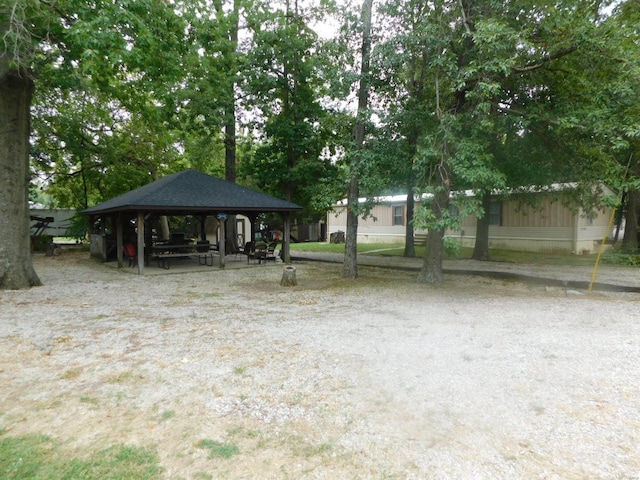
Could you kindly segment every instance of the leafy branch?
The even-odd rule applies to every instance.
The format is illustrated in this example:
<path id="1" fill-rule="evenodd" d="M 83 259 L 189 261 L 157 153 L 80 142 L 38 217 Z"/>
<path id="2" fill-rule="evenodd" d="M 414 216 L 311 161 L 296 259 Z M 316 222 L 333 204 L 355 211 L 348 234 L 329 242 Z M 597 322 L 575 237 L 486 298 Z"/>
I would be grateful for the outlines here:
<path id="1" fill-rule="evenodd" d="M 26 25 L 26 13 L 27 5 L 25 1 L 16 1 L 11 5 L 7 5 L 6 10 L 0 11 L 0 16 L 5 17 L 4 26 L 0 29 L 3 33 L 2 39 L 3 47 L 2 56 L 8 58 L 8 66 L 14 68 L 25 64 L 31 40 L 31 34 Z"/>

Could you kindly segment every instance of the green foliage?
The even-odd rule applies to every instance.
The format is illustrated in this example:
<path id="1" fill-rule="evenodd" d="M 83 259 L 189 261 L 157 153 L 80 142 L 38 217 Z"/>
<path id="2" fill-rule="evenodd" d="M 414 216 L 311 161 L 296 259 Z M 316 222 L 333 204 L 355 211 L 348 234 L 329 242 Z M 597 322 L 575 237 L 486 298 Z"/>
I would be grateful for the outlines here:
<path id="1" fill-rule="evenodd" d="M 42 435 L 28 435 L 18 437 L 0 436 L 0 477 L 7 480 L 30 479 L 64 480 L 68 479 L 81 480 L 151 480 L 161 478 L 162 469 L 159 464 L 156 454 L 148 450 L 136 447 L 120 445 L 87 454 L 67 451 L 55 440 L 50 437 Z"/>
<path id="2" fill-rule="evenodd" d="M 161 174 L 174 171 L 182 150 L 176 128 L 176 91 L 183 78 L 182 64 L 186 51 L 184 39 L 186 28 L 185 18 L 171 4 L 149 0 L 134 0 L 123 2 L 87 2 L 71 0 L 53 5 L 43 2 L 36 2 L 46 14 L 29 18 L 38 36 L 34 36 L 30 64 L 37 83 L 33 106 L 33 154 L 32 170 L 48 187 L 58 206 L 82 208 L 147 183 Z"/>
<path id="3" fill-rule="evenodd" d="M 636 252 L 628 252 L 623 248 L 617 247 L 607 251 L 603 256 L 602 259 L 604 263 L 615 265 L 625 266 L 640 267 L 640 254 Z"/>
<path id="4" fill-rule="evenodd" d="M 70 225 L 67 230 L 66 236 L 70 237 L 78 241 L 86 241 L 88 237 L 89 233 L 89 221 L 88 217 L 81 215 L 76 215 L 70 219 Z"/>
<path id="5" fill-rule="evenodd" d="M 33 251 L 40 252 L 45 252 L 48 244 L 53 241 L 53 237 L 49 235 L 41 235 L 36 237 L 32 237 L 31 244 Z"/>
<path id="6" fill-rule="evenodd" d="M 263 133 L 249 157 L 242 164 L 241 175 L 253 182 L 263 191 L 295 202 L 305 207 L 307 216 L 313 218 L 325 212 L 330 202 L 326 200 L 328 192 L 333 191 L 333 184 L 338 177 L 338 173 L 326 148 L 332 136 L 327 120 L 329 113 L 320 105 L 320 99 L 326 89 L 321 73 L 329 67 L 318 48 L 319 43 L 317 35 L 307 26 L 308 18 L 315 12 L 299 10 L 296 4 L 283 10 L 258 8 L 249 14 L 247 21 L 253 29 L 252 47 L 247 55 L 247 74 L 245 78 L 244 87 L 250 95 L 251 105 L 257 112 L 256 125 Z"/>
<path id="7" fill-rule="evenodd" d="M 419 230 L 428 230 L 432 229 L 439 230 L 444 230 L 448 229 L 457 230 L 463 217 L 457 212 L 455 212 L 451 209 L 447 209 L 443 211 L 437 216 L 432 208 L 433 198 L 433 194 L 432 196 L 425 198 L 416 208 L 414 219 L 414 227 Z"/>
<path id="8" fill-rule="evenodd" d="M 447 257 L 456 259 L 460 257 L 461 251 L 462 250 L 460 242 L 456 239 L 451 237 L 444 237 L 443 244 L 443 252 Z"/>
<path id="9" fill-rule="evenodd" d="M 448 1 L 432 4 L 410 0 L 387 0 L 380 9 L 385 30 L 392 32 L 377 45 L 374 64 L 380 81 L 373 83 L 385 103 L 383 121 L 403 165 L 406 152 L 418 193 L 428 192 L 445 198 L 448 192 L 472 189 L 477 192 L 496 190 L 505 191 L 523 185 L 546 185 L 556 182 L 578 181 L 580 186 L 572 191 L 575 205 L 592 205 L 599 200 L 593 185 L 602 182 L 617 185 L 623 177 L 622 159 L 628 158 L 629 133 L 638 131 L 637 91 L 639 66 L 637 26 L 629 29 L 627 1 L 609 18 L 601 17 L 595 4 L 570 0 L 554 3 L 508 2 L 462 2 Z M 440 199 L 416 213 L 415 226 L 440 229 L 456 226 Z"/>

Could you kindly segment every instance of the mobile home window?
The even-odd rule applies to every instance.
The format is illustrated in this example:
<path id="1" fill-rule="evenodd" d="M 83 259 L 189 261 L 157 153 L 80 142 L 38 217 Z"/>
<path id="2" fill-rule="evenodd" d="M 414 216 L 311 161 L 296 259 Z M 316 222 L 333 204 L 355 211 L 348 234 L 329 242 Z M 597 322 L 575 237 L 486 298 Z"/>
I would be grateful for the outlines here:
<path id="1" fill-rule="evenodd" d="M 497 201 L 491 201 L 489 211 L 489 225 L 501 225 L 501 202 Z"/>
<path id="2" fill-rule="evenodd" d="M 393 206 L 393 225 L 396 226 L 400 225 L 400 226 L 404 225 L 404 210 L 403 206 Z"/>

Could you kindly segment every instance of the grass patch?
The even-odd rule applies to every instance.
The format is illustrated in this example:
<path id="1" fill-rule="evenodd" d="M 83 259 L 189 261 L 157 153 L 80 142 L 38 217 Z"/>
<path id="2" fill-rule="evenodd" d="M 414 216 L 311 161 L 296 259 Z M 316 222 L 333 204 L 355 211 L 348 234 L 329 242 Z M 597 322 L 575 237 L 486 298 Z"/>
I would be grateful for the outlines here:
<path id="1" fill-rule="evenodd" d="M 243 375 L 246 373 L 247 369 L 247 367 L 245 366 L 236 366 L 238 367 L 234 367 L 233 372 L 234 374 L 239 375 Z"/>
<path id="2" fill-rule="evenodd" d="M 199 448 L 208 449 L 209 453 L 209 458 L 213 459 L 218 458 L 222 458 L 227 459 L 239 453 L 239 449 L 236 445 L 219 442 L 214 440 L 205 439 L 198 442 L 197 447 Z"/>
<path id="3" fill-rule="evenodd" d="M 291 251 L 312 252 L 344 253 L 345 249 L 345 244 L 336 244 L 320 242 L 306 242 L 302 243 L 290 243 Z M 357 246 L 358 253 L 366 253 L 373 250 L 383 250 L 398 251 L 401 256 L 405 248 L 403 244 L 388 244 L 366 243 L 362 243 Z"/>
<path id="4" fill-rule="evenodd" d="M 566 253 L 557 253 L 529 252 L 494 249 L 490 249 L 490 256 L 492 261 L 526 264 L 551 265 L 563 265 L 592 266 L 595 264 L 596 254 L 584 255 L 578 255 Z M 471 258 L 473 249 L 464 247 L 460 258 Z"/>
<path id="5" fill-rule="evenodd" d="M 171 419 L 175 417 L 176 414 L 174 410 L 166 410 L 168 411 L 164 411 L 161 415 L 161 421 L 166 421 Z"/>
<path id="6" fill-rule="evenodd" d="M 498 249 L 490 249 L 490 256 L 492 261 L 522 264 L 557 265 L 579 265 L 594 266 L 596 254 L 578 255 L 566 253 L 550 253 L 517 251 Z M 358 253 L 373 255 L 396 256 L 404 256 L 404 244 L 390 244 L 368 243 L 366 244 L 358 244 Z M 345 245 L 319 242 L 291 243 L 291 251 L 311 252 L 344 253 Z M 447 260 L 462 260 L 471 258 L 474 249 L 466 247 L 462 247 L 450 255 L 444 255 Z M 415 246 L 416 258 L 422 258 L 425 254 L 425 246 Z"/>
<path id="7" fill-rule="evenodd" d="M 28 479 L 65 480 L 152 480 L 161 478 L 162 469 L 155 453 L 146 449 L 123 445 L 119 445 L 86 455 L 82 452 L 70 452 L 61 447 L 59 442 L 45 435 L 27 435 L 16 437 L 0 437 L 0 478 L 8 480 Z"/>
<path id="8" fill-rule="evenodd" d="M 126 371 L 117 375 L 111 376 L 108 378 L 107 382 L 110 384 L 122 384 L 132 379 L 134 374 L 130 371 Z"/>
<path id="9" fill-rule="evenodd" d="M 204 472 L 196 472 L 193 477 L 194 479 L 203 480 L 213 480 L 213 476 L 211 474 Z"/>
<path id="10" fill-rule="evenodd" d="M 99 404 L 99 400 L 97 398 L 84 395 L 80 397 L 80 402 L 83 403 L 91 405 L 96 406 Z"/>
<path id="11" fill-rule="evenodd" d="M 59 377 L 63 380 L 71 380 L 76 378 L 80 376 L 83 370 L 79 369 L 68 369 Z"/>
<path id="12" fill-rule="evenodd" d="M 318 445 L 309 445 L 304 448 L 303 451 L 304 456 L 308 457 L 313 456 L 322 456 L 331 454 L 335 450 L 332 444 L 326 443 L 322 443 Z"/>

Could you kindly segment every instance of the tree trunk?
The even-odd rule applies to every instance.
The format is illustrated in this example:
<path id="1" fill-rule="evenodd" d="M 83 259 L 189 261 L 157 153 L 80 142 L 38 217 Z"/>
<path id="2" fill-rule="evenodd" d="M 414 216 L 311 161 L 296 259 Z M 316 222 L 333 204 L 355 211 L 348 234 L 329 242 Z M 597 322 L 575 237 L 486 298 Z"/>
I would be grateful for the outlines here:
<path id="1" fill-rule="evenodd" d="M 357 242 L 358 220 L 358 203 L 359 189 L 357 177 L 352 173 L 352 177 L 349 184 L 347 199 L 347 220 L 345 240 L 345 252 L 342 273 L 342 277 L 355 279 L 358 275 L 357 262 Z"/>
<path id="2" fill-rule="evenodd" d="M 426 250 L 423 265 L 417 280 L 419 283 L 442 284 L 444 280 L 442 267 L 443 255 L 443 250 L 444 228 L 429 228 L 426 244 Z M 443 173 L 448 170 L 443 166 L 441 169 L 442 174 L 438 176 L 439 185 L 433 199 L 432 208 L 437 224 L 441 221 L 443 216 L 443 212 L 447 210 L 449 202 L 448 173 Z"/>
<path id="3" fill-rule="evenodd" d="M 422 268 L 417 279 L 418 283 L 441 284 L 444 282 L 442 267 L 444 230 L 440 229 L 429 229 L 426 242 L 426 251 Z"/>
<path id="4" fill-rule="evenodd" d="M 34 85 L 26 70 L 16 70 L 9 67 L 7 55 L 0 52 L 0 117 L 1 121 L 0 136 L 0 177 L 2 181 L 0 192 L 0 289 L 23 289 L 42 284 L 33 267 L 30 249 L 29 206 L 28 201 L 29 169 L 30 106 L 34 90 Z M 5 33 L 5 28 L 0 27 L 0 34 Z"/>
<path id="5" fill-rule="evenodd" d="M 414 234 L 413 219 L 415 208 L 415 201 L 413 193 L 413 182 L 410 180 L 407 190 L 406 213 L 405 242 L 404 257 L 413 258 L 415 257 L 415 239 Z"/>
<path id="6" fill-rule="evenodd" d="M 358 203 L 359 193 L 359 164 L 362 160 L 360 154 L 364 147 L 365 127 L 364 116 L 368 105 L 369 87 L 370 83 L 368 79 L 370 64 L 372 7 L 373 0 L 363 0 L 361 18 L 363 30 L 361 53 L 362 58 L 358 99 L 358 106 L 356 124 L 354 130 L 354 136 L 356 155 L 349 167 L 349 181 L 347 197 L 347 219 L 345 251 L 342 274 L 342 278 L 357 278 L 357 236 L 359 207 Z"/>
<path id="7" fill-rule="evenodd" d="M 477 220 L 477 227 L 476 236 L 472 258 L 476 260 L 487 261 L 490 259 L 489 250 L 489 236 L 490 216 L 489 218 L 491 199 L 491 192 L 484 192 L 482 199 L 482 207 L 484 211 L 484 215 Z"/>
<path id="8" fill-rule="evenodd" d="M 231 45 L 231 50 L 228 54 L 230 58 L 228 59 L 229 69 L 227 73 L 229 77 L 229 82 L 226 88 L 226 102 L 224 116 L 225 118 L 224 123 L 225 137 L 224 141 L 225 149 L 225 180 L 236 183 L 236 148 L 237 144 L 236 133 L 236 109 L 235 94 L 236 58 L 238 46 L 239 12 L 240 6 L 238 0 L 234 0 L 233 7 L 232 22 L 229 31 L 229 38 Z"/>
<path id="9" fill-rule="evenodd" d="M 622 244 L 622 249 L 626 252 L 632 253 L 634 254 L 638 252 L 638 219 L 640 215 L 640 192 L 637 190 L 630 190 L 627 196 L 625 229 Z"/>

